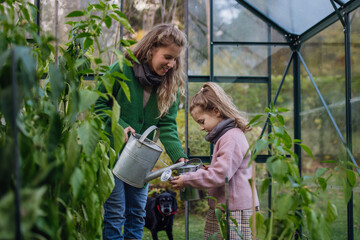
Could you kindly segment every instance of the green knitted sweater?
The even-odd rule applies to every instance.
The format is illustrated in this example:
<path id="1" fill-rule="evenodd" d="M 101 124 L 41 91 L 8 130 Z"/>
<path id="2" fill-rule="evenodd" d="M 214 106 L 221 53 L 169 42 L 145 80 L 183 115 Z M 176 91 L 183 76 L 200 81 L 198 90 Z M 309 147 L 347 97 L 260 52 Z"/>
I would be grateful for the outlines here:
<path id="1" fill-rule="evenodd" d="M 129 88 L 131 101 L 130 103 L 117 80 L 115 83 L 113 89 L 113 95 L 119 104 L 121 109 L 119 123 L 123 128 L 130 126 L 134 129 L 136 133 L 142 134 L 148 128 L 153 125 L 157 126 L 160 130 L 160 141 L 164 146 L 167 153 L 173 162 L 175 162 L 182 157 L 187 158 L 183 151 L 181 142 L 178 137 L 176 118 L 179 99 L 171 106 L 167 114 L 160 118 L 158 118 L 159 114 L 157 103 L 156 89 L 154 88 L 144 109 L 143 106 L 143 94 L 144 90 L 135 76 L 132 68 L 124 64 L 123 67 L 123 74 L 132 81 L 125 81 Z M 95 108 L 98 112 L 102 110 L 110 110 L 112 106 L 112 102 L 100 97 L 97 101 Z M 110 117 L 106 121 L 106 131 L 111 134 L 111 126 Z M 117 71 L 121 71 L 117 62 L 111 67 L 110 72 Z M 100 84 L 99 91 L 106 92 L 104 86 Z M 148 137 L 153 138 L 153 133 Z"/>

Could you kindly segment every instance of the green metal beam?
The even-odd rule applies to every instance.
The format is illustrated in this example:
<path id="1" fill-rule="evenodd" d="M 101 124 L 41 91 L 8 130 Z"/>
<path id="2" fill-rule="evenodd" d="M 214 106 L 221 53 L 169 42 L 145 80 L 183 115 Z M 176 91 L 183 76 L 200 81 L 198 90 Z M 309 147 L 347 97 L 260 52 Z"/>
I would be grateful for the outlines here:
<path id="1" fill-rule="evenodd" d="M 268 83 L 269 79 L 269 77 L 265 76 L 213 76 L 212 82 L 222 83 Z M 209 75 L 205 75 L 201 76 L 197 75 L 189 75 L 188 77 L 188 81 L 191 82 L 209 82 L 211 78 Z"/>

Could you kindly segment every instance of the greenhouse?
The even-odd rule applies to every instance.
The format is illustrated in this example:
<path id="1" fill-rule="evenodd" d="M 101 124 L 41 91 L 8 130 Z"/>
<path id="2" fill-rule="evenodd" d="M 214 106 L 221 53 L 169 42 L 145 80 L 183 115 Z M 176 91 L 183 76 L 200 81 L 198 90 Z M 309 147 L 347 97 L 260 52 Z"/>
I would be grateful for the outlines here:
<path id="1" fill-rule="evenodd" d="M 151 121 L 160 129 L 165 129 L 167 124 L 164 119 L 173 112 L 177 129 L 176 137 L 184 153 L 177 153 L 167 144 L 174 135 L 167 138 L 163 132 L 150 135 L 152 140 L 160 139 L 158 148 L 164 151 L 155 159 L 153 169 L 162 173 L 171 166 L 173 178 L 180 175 L 180 168 L 172 167 L 178 158 L 185 156 L 190 160 L 200 160 L 208 169 L 217 151 L 216 142 L 209 143 L 208 135 L 190 113 L 193 97 L 204 89 L 205 83 L 215 83 L 223 89 L 237 108 L 246 114 L 249 132 L 244 131 L 249 147 L 243 157 L 251 160 L 247 166 L 252 168 L 252 178 L 248 180 L 253 200 L 255 189 L 259 198 L 259 209 L 255 212 L 254 201 L 249 222 L 253 239 L 307 239 L 360 240 L 360 149 L 356 147 L 360 145 L 360 37 L 360 0 L 116 0 L 51 1 L 29 0 L 2 0 L 0 7 L 0 159 L 1 192 L 0 200 L 0 239 L 106 239 L 103 235 L 107 209 L 104 205 L 117 184 L 116 170 L 137 180 L 140 171 L 131 171 L 135 164 L 120 168 L 118 159 L 130 144 L 132 135 L 127 127 L 142 126 L 144 119 L 134 121 L 138 113 L 121 102 L 114 93 L 116 86 L 124 93 L 123 101 L 142 101 L 142 110 L 150 109 L 145 101 L 155 101 L 150 92 L 147 100 L 132 95 L 132 78 L 125 74 L 127 69 L 133 69 L 138 57 L 135 46 L 158 24 L 171 24 L 184 33 L 186 43 L 173 62 L 177 67 L 183 58 L 184 81 L 183 92 L 175 90 L 174 108 L 158 105 L 159 117 Z M 171 211 L 173 218 L 172 232 L 174 239 L 204 239 L 205 222 L 211 196 L 186 199 L 184 190 L 173 190 L 171 182 L 159 174 L 140 181 L 140 188 L 151 198 L 166 190 L 175 191 L 178 211 Z M 225 177 L 224 184 L 226 203 L 216 216 L 219 233 L 206 239 L 234 239 L 230 234 L 233 224 L 228 214 L 228 183 Z M 145 225 L 141 239 L 153 239 L 151 230 Z M 112 103 L 99 114 L 99 99 Z M 160 239 L 168 239 L 167 232 L 162 229 L 157 233 Z M 125 125 L 122 118 L 124 109 L 130 112 Z M 243 233 L 238 231 L 238 239 L 242 239 Z"/>

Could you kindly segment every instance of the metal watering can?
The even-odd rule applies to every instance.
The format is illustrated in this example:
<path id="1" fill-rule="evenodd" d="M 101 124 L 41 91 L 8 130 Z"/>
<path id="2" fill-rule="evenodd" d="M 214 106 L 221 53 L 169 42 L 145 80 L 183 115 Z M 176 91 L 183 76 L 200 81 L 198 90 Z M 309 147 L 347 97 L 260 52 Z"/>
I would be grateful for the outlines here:
<path id="1" fill-rule="evenodd" d="M 170 170 L 176 169 L 185 165 L 185 162 L 180 162 L 158 170 L 152 172 L 152 170 L 160 156 L 163 151 L 161 147 L 156 144 L 160 134 L 160 130 L 155 126 L 151 126 L 141 135 L 139 134 L 131 135 L 122 152 L 119 157 L 119 158 L 112 171 L 114 175 L 126 183 L 130 185 L 138 188 L 142 188 L 148 182 L 156 178 L 161 176 L 166 170 Z M 156 130 L 155 136 L 153 141 L 147 138 L 146 137 L 154 130 Z"/>
<path id="2" fill-rule="evenodd" d="M 186 187 L 180 191 L 180 198 L 182 201 L 186 201 L 197 200 L 202 199 L 205 195 L 204 191 L 203 191 L 190 186 Z M 177 169 L 178 175 L 186 174 L 188 172 L 194 172 L 203 167 L 203 164 L 200 158 L 194 158 L 185 163 L 185 165 Z M 172 171 L 169 169 L 163 172 L 163 174 L 161 174 L 161 181 L 165 181 L 170 180 L 170 181 L 174 178 L 170 175 L 172 175 Z"/>
<path id="3" fill-rule="evenodd" d="M 204 191 L 199 189 L 194 188 L 190 186 L 187 186 L 189 187 L 185 187 L 181 192 L 180 190 L 180 199 L 183 201 L 189 201 L 202 199 L 205 195 Z M 177 169 L 178 175 L 187 174 L 185 173 L 191 172 L 195 172 L 199 169 L 203 167 L 203 164 L 200 158 L 194 158 L 190 160 L 189 160 L 186 165 L 181 167 Z"/>

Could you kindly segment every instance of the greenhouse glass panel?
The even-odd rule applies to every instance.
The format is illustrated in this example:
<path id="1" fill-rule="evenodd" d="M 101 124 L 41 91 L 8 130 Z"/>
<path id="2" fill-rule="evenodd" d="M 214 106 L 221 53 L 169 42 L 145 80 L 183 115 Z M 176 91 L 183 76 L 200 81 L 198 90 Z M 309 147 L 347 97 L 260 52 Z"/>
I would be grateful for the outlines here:
<path id="1" fill-rule="evenodd" d="M 70 36 L 68 34 L 71 27 L 66 23 L 73 19 L 65 17 L 73 11 L 77 10 L 86 9 L 90 4 L 94 4 L 99 2 L 96 0 L 85 0 L 83 1 L 58 1 L 58 35 L 59 43 L 60 47 L 66 49 L 65 44 L 70 41 Z M 55 1 L 50 1 L 41 1 L 40 9 L 46 9 L 46 11 L 41 11 L 41 19 L 40 23 L 42 31 L 51 33 L 54 36 L 56 36 L 56 13 L 55 15 L 56 10 Z M 104 24 L 103 29 L 103 33 L 102 37 L 99 41 L 100 45 L 104 48 L 115 44 L 115 41 L 119 41 L 119 36 L 116 35 L 119 25 L 113 23 L 109 29 Z M 102 61 L 107 65 L 111 65 L 115 61 L 116 57 L 109 52 L 104 54 Z M 120 7 L 120 1 L 122 0 L 113 1 L 113 4 L 118 4 Z M 95 51 L 95 57 L 97 54 Z"/>
<path id="2" fill-rule="evenodd" d="M 270 39 L 268 39 L 269 26 L 264 22 L 258 18 L 249 11 L 243 7 L 234 0 L 230 1 L 226 0 L 221 0 L 219 1 L 213 1 L 213 39 L 216 41 L 232 41 L 239 42 L 243 41 L 256 42 L 266 42 Z"/>
<path id="3" fill-rule="evenodd" d="M 267 62 L 268 48 L 267 46 L 246 46 L 242 45 L 240 46 L 214 46 L 214 75 L 223 76 L 268 76 L 268 66 Z"/>
<path id="4" fill-rule="evenodd" d="M 313 26 L 333 12 L 334 12 L 334 8 L 331 4 L 330 0 L 300 0 L 253 0 L 251 1 L 247 0 L 246 2 L 250 5 L 259 10 L 262 14 L 266 16 L 272 20 L 287 31 L 291 33 L 299 35 Z M 336 3 L 337 7 L 340 6 Z"/>
<path id="5" fill-rule="evenodd" d="M 207 20 L 207 12 L 206 0 L 200 1 L 188 1 L 188 60 L 188 75 L 209 75 L 210 71 L 209 64 L 210 48 L 209 23 Z"/>
<path id="6" fill-rule="evenodd" d="M 285 71 L 287 65 L 288 65 L 292 52 L 290 48 L 286 46 L 281 46 L 277 45 L 279 46 L 271 46 L 271 71 L 272 79 L 276 78 L 280 78 L 279 82 L 278 82 L 280 85 L 280 81 Z M 292 75 L 292 72 L 289 68 L 288 73 L 288 74 L 291 73 Z M 292 66 L 291 64 L 290 67 Z"/>
<path id="7" fill-rule="evenodd" d="M 345 73 L 344 50 L 344 38 L 341 23 L 337 22 L 305 43 L 304 43 L 301 51 L 305 61 L 307 64 L 315 82 L 323 97 L 343 137 L 345 138 L 346 115 L 345 112 Z M 345 150 L 339 137 L 312 83 L 304 69 L 302 67 L 301 89 L 302 87 L 302 110 L 301 114 L 302 120 L 302 137 L 305 144 L 312 147 L 312 152 L 322 160 L 329 157 L 333 159 L 337 158 L 339 153 Z M 303 163 L 313 161 L 305 155 Z"/>
<path id="8" fill-rule="evenodd" d="M 279 32 L 272 28 L 271 29 L 271 42 L 286 42 L 285 36 L 281 35 Z"/>
<path id="9" fill-rule="evenodd" d="M 285 70 L 289 63 L 290 58 L 292 51 L 287 47 L 273 46 L 275 47 L 271 47 L 271 101 L 273 101 L 277 93 L 282 80 Z M 291 110 L 282 114 L 285 120 L 285 124 L 289 133 L 292 138 L 293 136 L 293 118 L 293 106 L 294 102 L 293 91 L 293 66 L 291 62 L 286 76 L 284 80 L 277 99 L 275 106 L 277 108 L 285 108 Z"/>
<path id="10" fill-rule="evenodd" d="M 344 196 L 344 187 L 345 171 L 344 164 L 347 159 L 346 151 L 340 137 L 337 132 L 310 79 L 303 66 L 301 66 L 301 130 L 302 142 L 311 148 L 314 157 L 312 158 L 302 150 L 302 171 L 304 175 L 310 176 L 314 176 L 316 169 L 331 167 L 331 172 L 326 173 L 325 177 L 331 177 L 328 182 L 327 193 L 319 192 L 319 198 L 323 201 L 329 201 L 336 205 L 338 213 L 343 213 L 347 212 L 347 206 Z M 318 34 L 302 45 L 301 52 L 315 82 L 325 101 L 330 112 L 340 131 L 341 135 L 345 138 L 346 115 L 345 112 L 345 74 L 344 37 L 342 23 L 337 22 Z M 347 230 L 347 218 L 346 214 L 339 214 L 333 225 L 332 232 L 332 239 L 348 239 L 345 233 Z M 307 229 L 304 229 L 304 235 L 308 234 Z M 330 161 L 334 163 L 326 163 L 323 161 Z M 334 167 L 339 165 L 339 169 Z"/>

